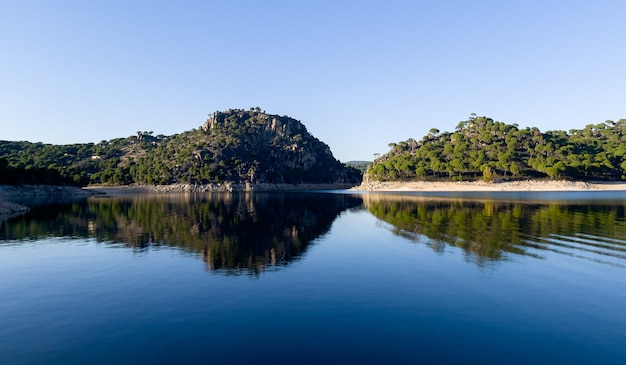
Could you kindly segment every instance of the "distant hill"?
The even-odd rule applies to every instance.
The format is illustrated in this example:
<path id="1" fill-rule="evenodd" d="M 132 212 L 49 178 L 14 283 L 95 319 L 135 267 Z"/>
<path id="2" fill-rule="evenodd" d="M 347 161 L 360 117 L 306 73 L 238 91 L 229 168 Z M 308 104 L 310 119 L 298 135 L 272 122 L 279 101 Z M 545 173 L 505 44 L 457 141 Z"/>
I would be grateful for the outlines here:
<path id="1" fill-rule="evenodd" d="M 390 144 L 391 150 L 374 161 L 368 169 L 364 179 L 384 181 L 437 180 L 479 180 L 492 181 L 506 179 L 548 178 L 613 181 L 626 180 L 626 119 L 588 125 L 583 129 L 572 129 L 567 132 L 561 131 L 541 132 L 537 127 L 521 129 L 516 125 L 497 122 L 490 118 L 472 115 L 468 120 L 459 123 L 454 132 L 441 132 L 434 128 L 420 140 L 412 139 Z"/>
<path id="2" fill-rule="evenodd" d="M 368 166 L 369 165 L 373 162 L 370 161 L 349 161 L 344 163 L 346 164 L 344 165 L 351 167 L 352 167 L 360 171 L 364 174 Z"/>
<path id="3" fill-rule="evenodd" d="M 133 136 L 95 143 L 64 145 L 55 145 L 39 143 L 0 141 L 0 158 L 5 160 L 5 167 L 22 171 L 35 169 L 47 172 L 62 180 L 78 185 L 97 184 L 128 184 L 132 183 L 153 184 L 193 183 L 201 184 L 229 182 L 242 183 L 282 183 L 358 184 L 363 176 L 357 169 L 346 166 L 334 158 L 328 146 L 311 135 L 302 123 L 290 117 L 267 114 L 256 107 L 249 110 L 233 109 L 223 112 L 215 112 L 200 128 L 169 136 L 160 135 L 154 136 L 153 132 L 139 131 Z"/>

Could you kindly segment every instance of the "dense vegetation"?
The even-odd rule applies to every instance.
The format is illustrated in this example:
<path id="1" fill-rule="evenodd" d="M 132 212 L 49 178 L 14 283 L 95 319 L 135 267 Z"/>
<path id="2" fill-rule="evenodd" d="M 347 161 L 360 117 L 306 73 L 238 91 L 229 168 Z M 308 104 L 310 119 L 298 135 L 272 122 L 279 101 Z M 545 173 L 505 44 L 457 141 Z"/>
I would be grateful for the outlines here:
<path id="1" fill-rule="evenodd" d="M 36 168 L 31 165 L 24 167 L 19 167 L 9 166 L 9 162 L 5 158 L 0 158 L 0 184 L 9 185 L 39 184 L 54 185 L 75 185 L 76 183 L 72 180 L 60 174 L 58 170 L 45 168 Z"/>
<path id="2" fill-rule="evenodd" d="M 345 162 L 346 166 L 352 167 L 358 170 L 363 174 L 367 171 L 368 166 L 373 162 L 370 161 L 347 161 L 349 162 Z"/>
<path id="3" fill-rule="evenodd" d="M 367 178 L 383 181 L 394 180 L 478 180 L 493 181 L 502 179 L 549 178 L 614 181 L 626 179 L 626 118 L 615 122 L 609 121 L 595 125 L 591 124 L 580 130 L 542 132 L 537 128 L 519 129 L 517 124 L 511 125 L 495 121 L 489 118 L 472 115 L 468 120 L 459 123 L 454 132 L 441 132 L 434 128 L 419 141 L 412 138 L 402 142 L 390 144 L 391 151 L 375 160 L 368 170 Z"/>
<path id="4" fill-rule="evenodd" d="M 133 136 L 94 143 L 66 145 L 53 145 L 40 143 L 0 141 L 0 158 L 6 158 L 8 169 L 46 171 L 59 176 L 62 181 L 78 185 L 97 184 L 126 184 L 135 183 L 156 184 L 189 183 L 203 184 L 224 182 L 277 183 L 329 183 L 358 184 L 362 178 L 358 170 L 347 167 L 334 158 L 328 146 L 309 134 L 304 125 L 298 121 L 289 117 L 266 114 L 257 107 L 247 111 L 237 109 L 214 113 L 201 128 L 170 136 L 156 135 L 149 131 L 139 132 Z"/>

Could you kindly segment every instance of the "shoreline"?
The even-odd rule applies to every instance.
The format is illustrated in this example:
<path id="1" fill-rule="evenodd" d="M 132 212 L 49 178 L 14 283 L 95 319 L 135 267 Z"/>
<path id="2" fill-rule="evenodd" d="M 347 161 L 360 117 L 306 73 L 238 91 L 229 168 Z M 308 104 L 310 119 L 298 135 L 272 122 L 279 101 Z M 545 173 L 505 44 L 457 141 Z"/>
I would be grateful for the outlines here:
<path id="1" fill-rule="evenodd" d="M 30 208 L 21 204 L 14 202 L 16 200 L 21 203 L 21 200 L 28 199 L 46 197 L 53 198 L 82 196 L 87 197 L 95 194 L 94 192 L 77 187 L 69 186 L 39 185 L 24 185 L 20 186 L 4 185 L 0 185 L 0 221 L 28 212 Z"/>
<path id="2" fill-rule="evenodd" d="M 84 187 L 43 185 L 24 185 L 20 186 L 0 185 L 0 203 L 8 203 L 14 198 L 47 197 L 74 197 L 99 195 L 147 193 L 216 192 L 268 192 L 318 190 L 339 190 L 369 192 L 443 192 L 447 191 L 462 192 L 499 191 L 503 192 L 528 191 L 626 191 L 626 182 L 595 182 L 556 180 L 523 180 L 491 183 L 481 181 L 465 182 L 455 182 L 439 181 L 435 182 L 419 181 L 398 182 L 394 181 L 383 182 L 373 181 L 364 182 L 360 185 L 354 186 L 347 184 L 277 184 L 265 183 L 253 184 L 249 183 L 193 184 L 147 185 L 140 184 L 111 186 L 103 185 L 92 185 Z"/>
<path id="3" fill-rule="evenodd" d="M 626 191 L 626 182 L 591 182 L 558 180 L 550 181 L 528 180 L 516 181 L 489 183 L 480 181 L 468 182 L 428 182 L 424 181 L 404 182 L 374 182 L 370 181 L 350 189 L 351 191 L 398 192 L 483 192 L 496 191 L 505 192 L 530 191 L 541 192 L 539 191 Z"/>
<path id="4" fill-rule="evenodd" d="M 193 193 L 216 192 L 275 192 L 292 191 L 315 190 L 347 190 L 354 186 L 347 184 L 284 184 L 262 183 L 255 184 L 247 183 L 232 183 L 226 182 L 219 184 L 181 184 L 159 185 L 139 185 L 102 186 L 98 185 L 88 186 L 83 189 L 92 191 L 96 194 L 117 195 L 140 193 Z"/>
<path id="5" fill-rule="evenodd" d="M 229 183 L 200 185 L 192 184 L 150 185 L 92 186 L 83 187 L 39 185 L 28 185 L 18 186 L 0 185 L 0 221 L 14 215 L 24 214 L 30 210 L 27 206 L 10 201 L 16 198 L 28 198 L 87 197 L 97 195 L 116 195 L 150 193 L 169 193 L 238 192 L 268 192 L 322 190 L 344 190 L 350 192 L 518 192 L 525 191 L 530 192 L 585 191 L 626 191 L 626 182 L 592 182 L 557 180 L 551 181 L 526 180 L 518 181 L 488 183 L 480 181 L 468 182 L 429 182 L 423 181 L 401 182 L 365 182 L 358 186 L 335 184 L 271 184 L 267 183 L 255 184 L 246 183 L 242 184 Z"/>
<path id="6" fill-rule="evenodd" d="M 94 192 L 83 188 L 72 186 L 42 185 L 23 185 L 19 186 L 7 185 L 0 185 L 0 200 L 7 197 L 13 198 L 18 197 L 41 197 L 48 196 L 52 197 L 69 196 L 87 196 L 94 195 Z"/>

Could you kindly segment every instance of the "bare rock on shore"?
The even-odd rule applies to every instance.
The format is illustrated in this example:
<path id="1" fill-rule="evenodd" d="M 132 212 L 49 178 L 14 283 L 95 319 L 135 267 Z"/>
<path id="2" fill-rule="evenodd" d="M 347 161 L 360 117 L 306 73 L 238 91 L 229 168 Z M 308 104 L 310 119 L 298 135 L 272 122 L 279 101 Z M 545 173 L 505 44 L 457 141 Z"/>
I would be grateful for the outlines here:
<path id="1" fill-rule="evenodd" d="M 526 180 L 522 181 L 514 181 L 493 183 L 489 183 L 480 181 L 470 182 L 429 182 L 423 181 L 401 182 L 385 182 L 369 181 L 365 182 L 359 186 L 351 189 L 359 191 L 395 191 L 416 192 L 420 191 L 427 192 L 443 192 L 447 191 L 466 192 L 493 191 L 562 191 L 601 190 L 626 190 L 626 183 L 597 183 L 578 181 L 554 180 Z"/>
<path id="2" fill-rule="evenodd" d="M 253 184 L 248 182 L 244 183 L 238 183 L 224 182 L 226 183 L 202 184 L 181 184 L 159 185 L 140 185 L 118 186 L 93 186 L 86 189 L 99 193 L 111 195 L 142 193 L 192 193 L 215 192 L 247 192 L 258 191 L 256 192 L 283 191 L 316 190 L 328 190 L 347 189 L 353 186 L 352 184 L 284 184 L 262 183 Z"/>
<path id="3" fill-rule="evenodd" d="M 84 196 L 92 195 L 96 192 L 81 189 L 77 187 L 65 186 L 33 185 L 12 186 L 10 185 L 0 185 L 0 220 L 4 220 L 8 217 L 25 213 L 31 210 L 27 207 L 7 200 L 15 200 L 20 201 L 24 198 L 29 199 L 43 197 L 61 197 Z"/>
<path id="4" fill-rule="evenodd" d="M 5 197 L 24 197 L 47 196 L 86 196 L 93 195 L 95 191 L 91 191 L 72 186 L 35 185 L 24 185 L 20 186 L 0 185 L 0 198 Z"/>

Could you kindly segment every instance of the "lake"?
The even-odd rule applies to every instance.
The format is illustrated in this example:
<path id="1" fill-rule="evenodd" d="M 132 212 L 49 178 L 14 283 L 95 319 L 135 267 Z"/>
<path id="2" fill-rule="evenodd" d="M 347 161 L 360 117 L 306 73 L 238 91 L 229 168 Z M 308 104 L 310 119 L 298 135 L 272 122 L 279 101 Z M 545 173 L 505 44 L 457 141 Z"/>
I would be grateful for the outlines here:
<path id="1" fill-rule="evenodd" d="M 96 196 L 76 201 L 31 202 L 32 212 L 0 223 L 0 364 L 148 364 L 171 363 L 233 364 L 250 363 L 295 364 L 347 363 L 364 364 L 622 364 L 626 363 L 626 192 L 354 194 L 343 192 L 297 192 Z"/>

